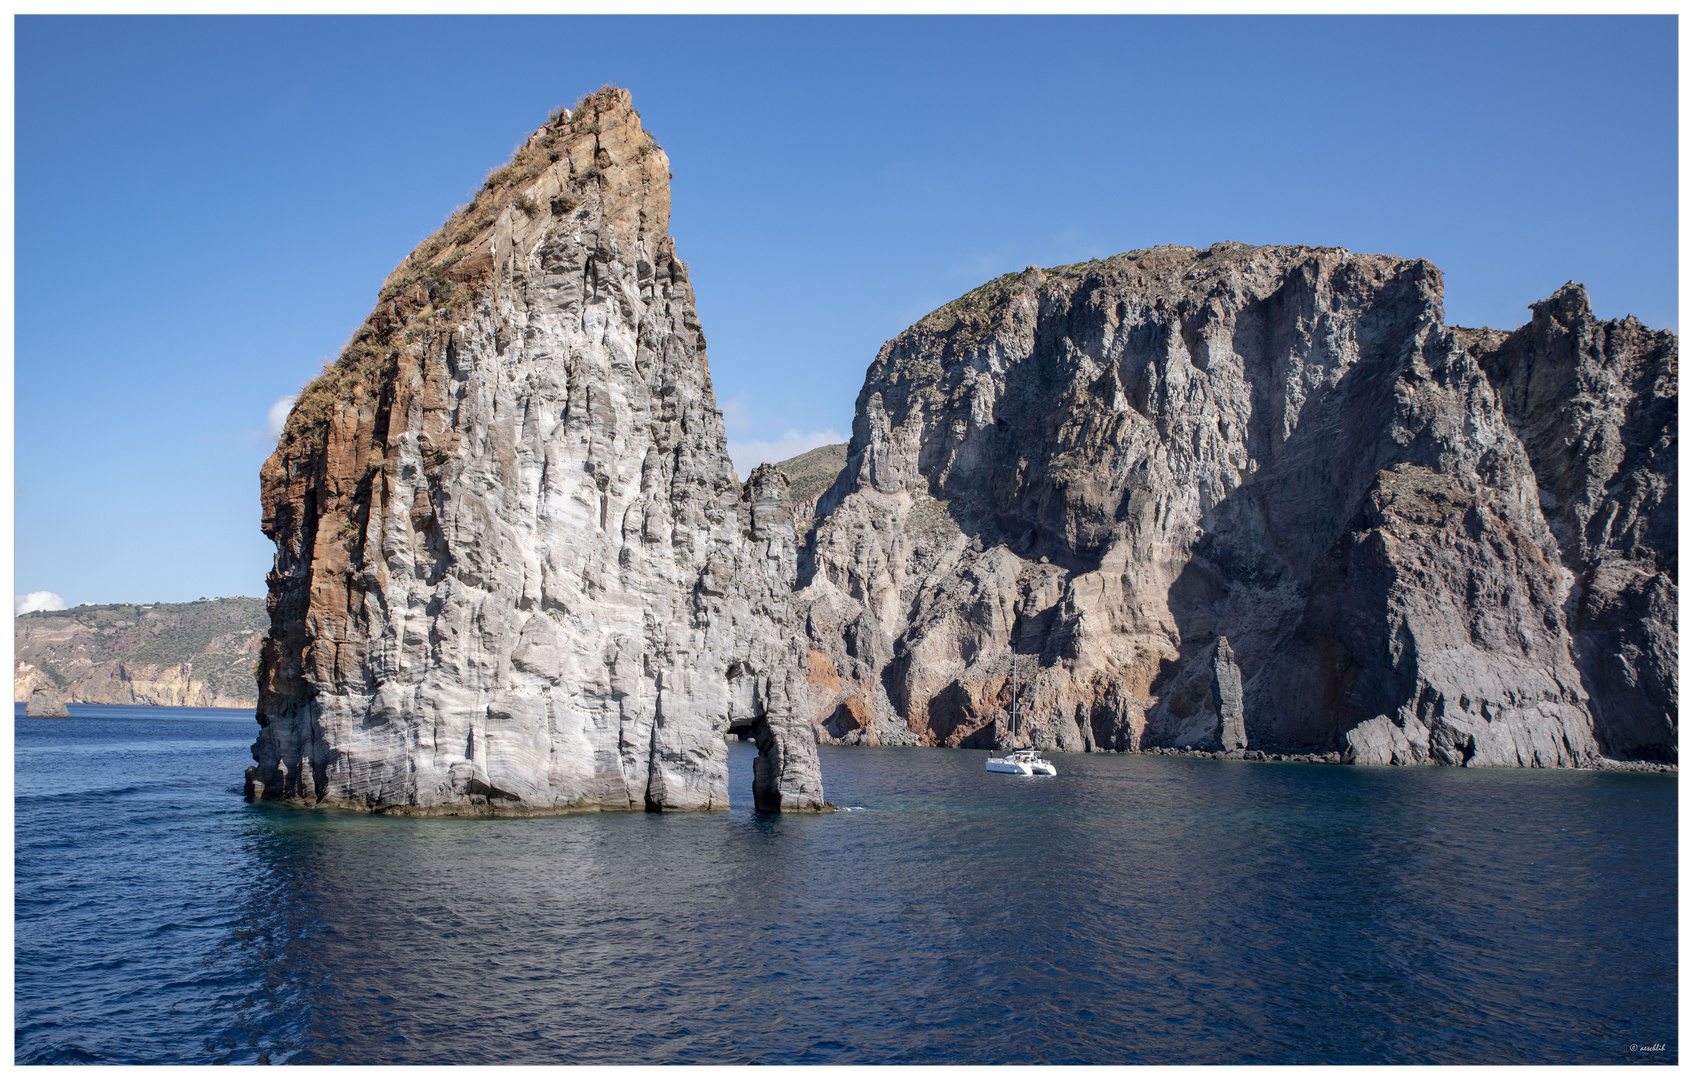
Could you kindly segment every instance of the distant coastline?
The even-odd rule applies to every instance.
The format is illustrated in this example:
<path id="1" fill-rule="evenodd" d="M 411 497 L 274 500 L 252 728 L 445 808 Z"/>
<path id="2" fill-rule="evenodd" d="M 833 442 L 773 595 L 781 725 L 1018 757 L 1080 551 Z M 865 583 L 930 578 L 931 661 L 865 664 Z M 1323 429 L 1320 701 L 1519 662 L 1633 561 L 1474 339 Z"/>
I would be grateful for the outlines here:
<path id="1" fill-rule="evenodd" d="M 253 669 L 269 623 L 263 598 L 226 597 L 182 603 L 84 605 L 66 610 L 27 612 L 14 620 L 14 702 L 26 702 L 37 686 L 51 686 L 70 704 L 140 705 L 245 709 L 257 707 Z"/>

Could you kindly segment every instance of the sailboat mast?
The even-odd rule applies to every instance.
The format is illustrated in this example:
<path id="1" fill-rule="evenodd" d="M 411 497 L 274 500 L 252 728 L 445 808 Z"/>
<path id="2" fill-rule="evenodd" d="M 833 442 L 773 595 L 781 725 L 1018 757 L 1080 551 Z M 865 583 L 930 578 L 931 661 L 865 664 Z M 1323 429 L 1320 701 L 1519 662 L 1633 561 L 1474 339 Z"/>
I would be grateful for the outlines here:
<path id="1" fill-rule="evenodd" d="M 1016 661 L 1015 652 L 1013 652 L 1013 662 L 1012 669 L 1013 680 L 1011 710 L 1011 733 L 1012 749 L 1015 750 L 1017 745 L 1016 732 L 1017 681 L 1016 676 Z"/>

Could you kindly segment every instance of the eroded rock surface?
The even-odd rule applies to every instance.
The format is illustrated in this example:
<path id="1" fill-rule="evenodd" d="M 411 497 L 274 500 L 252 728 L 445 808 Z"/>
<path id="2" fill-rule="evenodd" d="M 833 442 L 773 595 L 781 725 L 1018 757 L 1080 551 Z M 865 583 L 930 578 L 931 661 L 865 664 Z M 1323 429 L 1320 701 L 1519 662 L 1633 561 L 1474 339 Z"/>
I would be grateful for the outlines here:
<path id="1" fill-rule="evenodd" d="M 798 596 L 811 646 L 811 717 L 822 739 L 984 747 L 1004 743 L 1011 651 L 1024 674 L 1018 712 L 1038 746 L 1063 750 L 1174 748 L 1332 755 L 1363 761 L 1545 766 L 1591 764 L 1606 754 L 1674 760 L 1676 338 L 1629 321 L 1596 321 L 1579 286 L 1566 286 L 1511 335 L 1443 326 L 1441 274 L 1429 262 L 1314 248 L 1220 244 L 1204 251 L 1166 246 L 1076 266 L 1007 275 L 936 311 L 882 348 L 860 393 L 846 467 L 818 501 L 816 525 L 801 552 Z"/>
<path id="2" fill-rule="evenodd" d="M 1532 308 L 1533 320 L 1491 348 L 1474 349 L 1499 390 L 1505 413 L 1530 456 L 1539 489 L 1539 501 L 1575 583 L 1565 608 L 1583 681 L 1590 694 L 1595 733 L 1608 754 L 1675 761 L 1677 744 L 1676 487 L 1677 339 L 1673 333 L 1649 330 L 1632 317 L 1609 322 L 1594 319 L 1584 292 L 1572 284 Z"/>
<path id="3" fill-rule="evenodd" d="M 1219 636 L 1214 650 L 1211 701 L 1218 715 L 1216 742 L 1223 752 L 1245 751 L 1248 747 L 1244 718 L 1244 701 L 1240 671 L 1226 637 Z"/>
<path id="4" fill-rule="evenodd" d="M 62 697 L 54 688 L 38 685 L 33 689 L 25 709 L 26 717 L 54 718 L 68 717 L 69 713 Z"/>
<path id="5" fill-rule="evenodd" d="M 742 486 L 731 469 L 688 275 L 669 237 L 669 160 L 643 129 L 626 92 L 606 89 L 548 124 L 388 280 L 378 306 L 337 365 L 303 393 L 262 476 L 263 528 L 278 547 L 268 595 L 273 627 L 262 656 L 258 736 L 247 796 L 417 813 L 529 813 L 600 809 L 715 809 L 729 805 L 726 735 L 746 732 L 758 741 L 754 801 L 765 811 L 823 807 L 815 741 L 804 713 L 807 645 L 792 612 L 796 546 L 781 473 L 761 467 Z"/>

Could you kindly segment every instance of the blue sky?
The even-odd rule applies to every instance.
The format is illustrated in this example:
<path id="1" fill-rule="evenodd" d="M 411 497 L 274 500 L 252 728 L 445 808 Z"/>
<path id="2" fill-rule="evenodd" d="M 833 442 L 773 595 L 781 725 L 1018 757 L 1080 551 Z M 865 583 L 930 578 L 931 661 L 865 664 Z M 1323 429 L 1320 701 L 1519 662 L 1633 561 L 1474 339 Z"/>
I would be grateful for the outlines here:
<path id="1" fill-rule="evenodd" d="M 71 604 L 263 594 L 272 547 L 259 531 L 257 469 L 273 444 L 266 414 L 320 369 L 368 313 L 382 280 L 553 108 L 606 83 L 628 87 L 674 170 L 673 233 L 693 275 L 718 395 L 739 464 L 846 436 L 862 375 L 881 343 L 936 306 L 1005 271 L 1073 262 L 1160 243 L 1304 243 L 1429 258 L 1446 273 L 1448 322 L 1516 327 L 1529 304 L 1571 279 L 1587 284 L 1599 314 L 1677 328 L 1676 24 L 1673 18 L 996 18 L 918 18 L 18 18 L 16 22 L 16 592 L 50 591 Z"/>

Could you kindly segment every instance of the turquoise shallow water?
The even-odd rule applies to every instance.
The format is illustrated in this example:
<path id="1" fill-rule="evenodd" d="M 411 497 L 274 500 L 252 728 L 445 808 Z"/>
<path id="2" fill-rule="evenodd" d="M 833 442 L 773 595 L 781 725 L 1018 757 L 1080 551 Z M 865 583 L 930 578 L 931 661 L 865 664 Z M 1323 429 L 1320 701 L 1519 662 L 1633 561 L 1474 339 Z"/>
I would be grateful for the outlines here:
<path id="1" fill-rule="evenodd" d="M 523 820 L 400 819 L 246 806 L 238 792 L 255 726 L 246 712 L 73 706 L 72 720 L 16 720 L 16 1062 L 629 1062 L 910 1063 L 1672 1062 L 1676 1060 L 1676 777 L 1446 769 L 1373 769 L 1114 755 L 1056 755 L 1056 779 L 988 776 L 980 751 L 823 748 L 826 792 L 847 814 L 775 817 L 750 814 L 751 744 L 730 747 L 739 809 L 716 815 L 610 814 Z"/>

